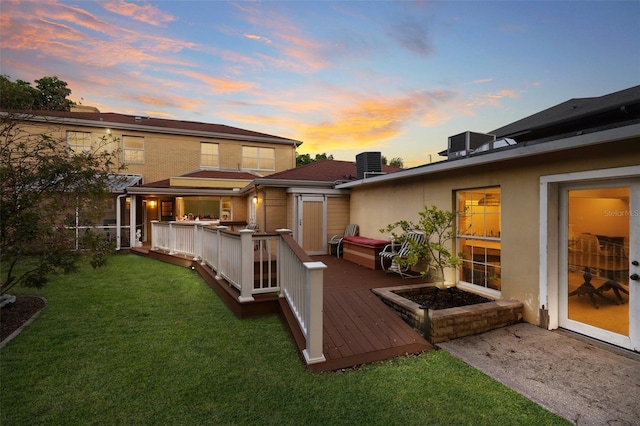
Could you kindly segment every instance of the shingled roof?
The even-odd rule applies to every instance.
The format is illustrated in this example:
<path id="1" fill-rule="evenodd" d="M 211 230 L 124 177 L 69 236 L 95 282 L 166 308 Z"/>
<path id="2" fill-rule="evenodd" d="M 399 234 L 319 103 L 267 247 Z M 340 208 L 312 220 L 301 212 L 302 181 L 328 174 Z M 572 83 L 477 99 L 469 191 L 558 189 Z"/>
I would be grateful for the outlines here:
<path id="1" fill-rule="evenodd" d="M 103 127 L 122 128 L 153 132 L 162 132 L 182 134 L 196 133 L 201 134 L 208 134 L 213 137 L 221 137 L 260 140 L 275 143 L 294 144 L 298 147 L 302 142 L 286 138 L 225 125 L 188 121 L 165 119 L 139 115 L 131 115 L 112 113 L 76 111 L 72 112 L 64 111 L 23 111 L 31 120 L 52 121 L 58 121 Z"/>
<path id="2" fill-rule="evenodd" d="M 273 180 L 287 180 L 308 181 L 327 182 L 346 181 L 355 180 L 357 175 L 357 170 L 355 162 L 337 160 L 323 160 L 269 175 L 264 179 Z M 383 164 L 382 171 L 386 173 L 394 173 L 403 169 Z"/>
<path id="3" fill-rule="evenodd" d="M 240 171 L 206 170 L 198 170 L 179 176 L 183 178 L 206 179 L 231 181 L 236 180 L 241 181 L 254 180 L 259 176 L 250 172 Z M 189 187 L 171 186 L 171 178 L 135 186 L 136 192 L 146 188 L 161 189 L 171 188 L 175 189 L 180 188 L 201 189 L 205 189 L 205 187 L 201 188 L 197 187 Z M 225 186 L 218 189 L 228 189 Z M 210 187 L 206 187 L 206 189 L 213 189 Z"/>
<path id="4" fill-rule="evenodd" d="M 572 99 L 502 127 L 490 132 L 498 138 L 513 137 L 519 142 L 571 131 L 597 127 L 604 124 L 613 125 L 635 119 L 640 118 L 640 85 L 602 96 L 585 98 L 576 98 Z"/>

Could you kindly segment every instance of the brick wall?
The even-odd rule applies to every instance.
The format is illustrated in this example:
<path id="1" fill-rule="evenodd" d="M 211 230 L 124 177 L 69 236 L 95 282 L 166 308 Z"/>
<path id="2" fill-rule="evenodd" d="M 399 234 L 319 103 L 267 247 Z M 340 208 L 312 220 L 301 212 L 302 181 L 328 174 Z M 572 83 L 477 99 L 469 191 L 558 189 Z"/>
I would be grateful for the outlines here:
<path id="1" fill-rule="evenodd" d="M 494 329 L 502 327 L 522 321 L 523 315 L 523 303 L 509 300 L 498 300 L 492 302 L 442 310 L 430 310 L 425 326 L 425 336 L 431 343 L 438 343 L 461 337 L 482 333 Z"/>

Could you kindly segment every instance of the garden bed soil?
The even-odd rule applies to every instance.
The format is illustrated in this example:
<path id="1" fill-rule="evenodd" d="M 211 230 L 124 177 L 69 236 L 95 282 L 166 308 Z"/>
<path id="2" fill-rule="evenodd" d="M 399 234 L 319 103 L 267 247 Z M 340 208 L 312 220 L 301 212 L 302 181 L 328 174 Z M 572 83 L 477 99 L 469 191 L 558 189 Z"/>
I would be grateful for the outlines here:
<path id="1" fill-rule="evenodd" d="M 405 298 L 410 300 L 425 308 L 433 310 L 438 310 L 491 302 L 492 300 L 475 293 L 469 292 L 452 287 L 445 290 L 441 290 L 436 287 L 424 287 L 419 289 L 408 291 L 403 291 L 401 295 Z"/>
<path id="2" fill-rule="evenodd" d="M 6 305 L 0 309 L 0 342 L 5 340 L 10 335 L 17 330 L 38 312 L 45 307 L 45 302 L 42 298 L 35 296 L 26 296 L 18 295 L 15 302 Z"/>
<path id="3" fill-rule="evenodd" d="M 395 287 L 380 288 L 372 290 L 381 300 L 396 312 L 405 322 L 424 335 L 427 340 L 434 344 L 470 335 L 481 333 L 522 321 L 523 304 L 519 301 L 502 299 L 492 300 L 475 293 L 454 287 L 446 290 L 437 289 L 434 285 L 417 284 Z"/>

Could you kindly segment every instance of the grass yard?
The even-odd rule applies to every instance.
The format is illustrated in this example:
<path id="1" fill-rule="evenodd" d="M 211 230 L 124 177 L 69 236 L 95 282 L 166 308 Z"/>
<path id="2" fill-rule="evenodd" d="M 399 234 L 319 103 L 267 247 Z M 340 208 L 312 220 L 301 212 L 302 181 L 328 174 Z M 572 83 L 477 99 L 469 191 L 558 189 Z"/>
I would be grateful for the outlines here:
<path id="1" fill-rule="evenodd" d="M 57 277 L 43 290 L 18 288 L 14 293 L 41 294 L 49 303 L 38 319 L 0 352 L 1 425 L 203 425 L 342 425 L 506 424 L 531 425 L 570 424 L 441 350 L 369 365 L 356 370 L 331 373 L 308 373 L 282 323 L 276 316 L 239 321 L 194 271 L 138 256 L 122 254 L 110 258 L 107 266 L 96 271 L 85 265 L 78 274 Z"/>

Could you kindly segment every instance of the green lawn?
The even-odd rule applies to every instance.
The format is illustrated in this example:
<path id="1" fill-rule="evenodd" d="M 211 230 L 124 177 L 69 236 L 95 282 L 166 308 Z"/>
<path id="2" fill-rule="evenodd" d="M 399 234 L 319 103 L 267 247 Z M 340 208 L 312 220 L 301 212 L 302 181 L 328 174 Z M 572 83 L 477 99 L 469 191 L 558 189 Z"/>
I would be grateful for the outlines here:
<path id="1" fill-rule="evenodd" d="M 418 356 L 381 362 L 345 372 L 307 373 L 282 323 L 276 316 L 244 320 L 237 319 L 194 271 L 133 255 L 118 255 L 110 258 L 107 267 L 94 271 L 87 265 L 78 274 L 56 277 L 44 290 L 18 289 L 13 293 L 40 294 L 48 299 L 48 306 L 34 323 L 0 352 L 1 425 L 89 425 L 198 425 L 202 424 L 319 425 L 530 424 L 570 424 L 444 352 L 434 351 Z"/>

